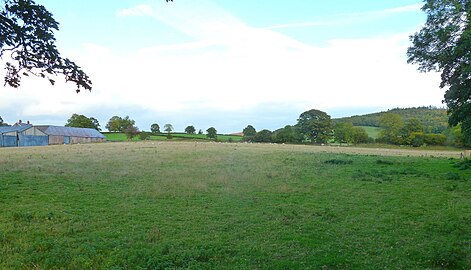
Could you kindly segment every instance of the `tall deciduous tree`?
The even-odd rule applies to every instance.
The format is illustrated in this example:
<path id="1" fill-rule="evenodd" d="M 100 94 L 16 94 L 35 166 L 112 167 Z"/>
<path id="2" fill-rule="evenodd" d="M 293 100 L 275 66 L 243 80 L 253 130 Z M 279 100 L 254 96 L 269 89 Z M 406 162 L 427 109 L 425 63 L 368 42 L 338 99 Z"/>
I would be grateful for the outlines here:
<path id="1" fill-rule="evenodd" d="M 111 132 L 118 132 L 120 131 L 122 118 L 118 116 L 114 116 L 112 117 L 111 117 L 105 127 L 107 129 Z"/>
<path id="2" fill-rule="evenodd" d="M 169 133 L 173 131 L 173 126 L 170 124 L 165 124 L 164 127 L 164 131 L 165 131 Z"/>
<path id="3" fill-rule="evenodd" d="M 403 138 L 407 141 L 409 141 L 405 138 L 411 137 L 409 136 L 413 133 L 423 133 L 424 129 L 422 125 L 418 119 L 414 118 L 409 118 L 411 119 L 407 119 L 401 131 L 401 134 Z"/>
<path id="4" fill-rule="evenodd" d="M 272 138 L 272 132 L 270 130 L 264 129 L 256 133 L 255 138 L 254 136 L 254 141 L 257 142 L 264 142 L 266 143 L 271 142 Z"/>
<path id="5" fill-rule="evenodd" d="M 217 130 L 213 127 L 211 127 L 206 130 L 207 134 L 207 137 L 211 139 L 216 139 L 217 135 Z"/>
<path id="6" fill-rule="evenodd" d="M 129 118 L 131 117 L 127 116 L 126 116 L 122 119 L 121 124 L 121 130 L 124 131 L 127 127 L 131 126 L 135 126 L 135 120 Z"/>
<path id="7" fill-rule="evenodd" d="M 380 119 L 380 126 L 383 128 L 380 133 L 380 138 L 385 142 L 395 144 L 401 144 L 402 142 L 401 131 L 403 129 L 404 123 L 400 115 L 392 113 L 388 113 L 383 115 Z"/>
<path id="8" fill-rule="evenodd" d="M 194 126 L 190 125 L 189 127 L 188 125 L 185 129 L 185 133 L 190 134 L 195 134 L 196 130 Z"/>
<path id="9" fill-rule="evenodd" d="M 353 139 L 353 124 L 349 122 L 340 122 L 335 124 L 334 129 L 334 138 L 336 142 L 343 143 L 352 143 Z"/>
<path id="10" fill-rule="evenodd" d="M 156 134 L 160 133 L 160 126 L 156 123 L 155 123 L 151 125 L 151 132 L 152 134 Z"/>
<path id="11" fill-rule="evenodd" d="M 68 122 L 64 125 L 67 127 L 91 128 L 101 131 L 100 125 L 97 119 L 90 117 L 90 118 L 85 116 L 85 115 L 74 114 L 66 121 Z"/>
<path id="12" fill-rule="evenodd" d="M 370 140 L 368 135 L 366 131 L 361 127 L 358 127 L 354 126 L 352 130 L 351 142 L 355 144 L 363 143 L 367 143 Z"/>
<path id="13" fill-rule="evenodd" d="M 171 137 L 171 132 L 172 132 L 174 128 L 173 127 L 171 124 L 165 124 L 164 127 L 164 131 L 168 132 L 167 133 L 167 137 L 169 140 L 172 136 Z"/>
<path id="14" fill-rule="evenodd" d="M 361 127 L 353 126 L 354 125 L 350 122 L 340 122 L 335 125 L 334 130 L 334 137 L 337 142 L 342 143 L 351 143 L 356 144 L 363 143 L 367 143 L 369 139 L 368 135 L 365 130 Z"/>
<path id="15" fill-rule="evenodd" d="M 301 114 L 298 120 L 297 126 L 300 128 L 305 137 L 309 139 L 313 142 L 322 143 L 326 143 L 332 136 L 332 124 L 331 117 L 326 113 L 320 110 L 312 109 Z"/>
<path id="16" fill-rule="evenodd" d="M 256 134 L 257 133 L 255 128 L 251 125 L 248 125 L 247 127 L 243 129 L 243 140 L 249 142 L 253 141 Z"/>
<path id="17" fill-rule="evenodd" d="M 59 75 L 63 75 L 67 82 L 74 82 L 77 87 L 77 93 L 82 88 L 88 90 L 92 89 L 92 82 L 84 71 L 72 61 L 67 58 L 62 58 L 55 44 L 55 40 L 54 31 L 59 31 L 59 23 L 55 21 L 52 14 L 42 5 L 38 5 L 32 0 L 0 0 L 0 58 L 6 60 L 6 68 L 5 84 L 15 88 L 20 86 L 22 76 L 35 75 L 42 78 L 47 78 L 51 84 L 56 83 L 52 76 Z"/>
<path id="18" fill-rule="evenodd" d="M 135 124 L 135 121 L 128 116 L 122 118 L 118 116 L 112 116 L 105 127 L 111 132 L 124 132 L 127 127 L 136 125 Z"/>
<path id="19" fill-rule="evenodd" d="M 471 1 L 467 0 L 426 0 L 422 9 L 427 15 L 427 19 L 426 23 L 422 29 L 411 37 L 412 45 L 407 52 L 409 64 L 410 63 L 419 65 L 419 70 L 423 72 L 436 71 L 441 72 L 441 88 L 447 88 L 444 100 L 448 106 L 449 122 L 452 126 L 460 123 L 464 139 L 468 145 L 471 145 L 471 29 L 470 25 L 471 17 Z"/>

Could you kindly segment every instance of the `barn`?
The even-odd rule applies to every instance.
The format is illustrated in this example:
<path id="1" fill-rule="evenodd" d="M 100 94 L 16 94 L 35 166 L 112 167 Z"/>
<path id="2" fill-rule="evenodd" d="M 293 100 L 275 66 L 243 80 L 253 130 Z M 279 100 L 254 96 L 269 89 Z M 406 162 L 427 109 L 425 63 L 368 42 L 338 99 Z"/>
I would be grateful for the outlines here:
<path id="1" fill-rule="evenodd" d="M 4 127 L 0 127 L 0 147 L 9 147 L 18 146 L 18 132 L 20 132 L 23 130 L 22 127 L 14 126 L 8 126 Z"/>
<path id="2" fill-rule="evenodd" d="M 43 133 L 39 130 L 34 127 L 30 124 L 22 124 L 13 126 L 9 127 L 0 127 L 0 147 L 5 147 L 28 146 L 41 146 L 48 145 L 48 139 L 47 135 Z"/>
<path id="3" fill-rule="evenodd" d="M 63 144 L 91 143 L 96 142 L 102 142 L 106 141 L 106 137 L 95 129 L 54 126 L 34 126 L 30 124 L 21 124 L 9 127 L 0 127 L 0 147 L 32 146 L 58 145 Z"/>
<path id="4" fill-rule="evenodd" d="M 94 129 L 88 128 L 65 127 L 59 126 L 33 126 L 48 136 L 48 145 L 68 144 L 87 143 L 102 142 L 106 142 L 106 137 L 98 131 Z"/>

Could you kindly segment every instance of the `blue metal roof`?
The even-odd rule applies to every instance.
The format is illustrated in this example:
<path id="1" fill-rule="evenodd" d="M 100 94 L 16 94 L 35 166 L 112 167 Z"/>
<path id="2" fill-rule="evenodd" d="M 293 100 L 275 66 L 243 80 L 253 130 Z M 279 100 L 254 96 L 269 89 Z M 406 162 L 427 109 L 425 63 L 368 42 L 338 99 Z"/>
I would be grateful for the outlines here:
<path id="1" fill-rule="evenodd" d="M 35 126 L 39 129 L 46 134 L 52 136 L 68 136 L 73 137 L 96 138 L 100 138 L 105 139 L 106 137 L 98 131 L 94 129 L 88 128 L 65 127 L 59 126 Z"/>
<path id="2" fill-rule="evenodd" d="M 16 126 L 1 126 L 0 129 L 0 133 L 17 132 L 21 132 L 28 129 L 32 127 L 32 125 L 30 124 L 24 124 L 26 125 Z"/>

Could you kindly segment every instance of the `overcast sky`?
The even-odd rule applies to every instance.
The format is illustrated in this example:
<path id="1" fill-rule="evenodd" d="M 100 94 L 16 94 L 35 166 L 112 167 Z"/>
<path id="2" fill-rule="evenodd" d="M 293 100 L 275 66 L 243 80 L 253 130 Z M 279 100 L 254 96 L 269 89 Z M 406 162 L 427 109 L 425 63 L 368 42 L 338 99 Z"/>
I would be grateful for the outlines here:
<path id="1" fill-rule="evenodd" d="M 93 82 L 93 90 L 75 94 L 75 85 L 59 83 L 51 87 L 46 80 L 24 78 L 19 89 L 4 87 L 0 88 L 0 115 L 7 123 L 13 123 L 20 119 L 38 124 L 64 125 L 73 112 L 97 118 L 103 129 L 110 117 L 129 115 L 141 130 L 149 130 L 152 123 L 164 124 L 171 123 L 177 131 L 183 131 L 188 124 L 204 130 L 213 125 L 220 133 L 238 132 L 251 123 L 257 130 L 266 129 L 273 130 L 295 122 L 300 113 L 313 108 L 323 110 L 335 118 L 379 111 L 393 108 L 429 105 L 442 106 L 443 90 L 439 88 L 439 75 L 418 73 L 415 66 L 406 64 L 406 49 L 410 45 L 409 36 L 420 29 L 426 18 L 421 10 L 422 2 L 415 0 L 299 0 L 295 1 L 253 0 L 174 0 L 173 4 L 161 0 L 36 0 L 50 10 L 60 25 L 60 31 L 56 33 L 57 44 L 64 57 L 70 58 L 85 70 Z"/>

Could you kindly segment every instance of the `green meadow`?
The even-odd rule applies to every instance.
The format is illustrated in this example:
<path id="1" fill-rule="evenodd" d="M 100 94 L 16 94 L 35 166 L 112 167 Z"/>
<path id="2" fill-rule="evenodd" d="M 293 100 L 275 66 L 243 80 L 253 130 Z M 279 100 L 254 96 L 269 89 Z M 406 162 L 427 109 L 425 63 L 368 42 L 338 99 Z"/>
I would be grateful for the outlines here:
<path id="1" fill-rule="evenodd" d="M 370 150 L 346 153 L 329 151 L 328 147 L 201 142 L 149 141 L 0 149 L 0 269 L 471 269 L 471 162 L 427 153 L 422 157 L 405 151 L 391 156 Z"/>
<path id="2" fill-rule="evenodd" d="M 205 134 L 197 134 L 175 133 L 171 133 L 171 137 L 167 139 L 167 134 L 161 133 L 157 135 L 151 135 L 149 140 L 209 140 Z M 117 142 L 121 141 L 123 142 L 128 140 L 125 134 L 117 132 L 116 133 L 112 132 L 104 132 L 105 137 L 110 141 Z M 242 136 L 227 135 L 217 134 L 217 141 L 224 142 L 238 142 L 242 141 Z M 131 140 L 134 141 L 139 141 L 140 139 L 138 135 Z"/>
<path id="3" fill-rule="evenodd" d="M 381 128 L 377 127 L 367 126 L 359 126 L 364 129 L 368 135 L 368 137 L 375 139 L 379 138 L 380 132 L 381 132 Z"/>

